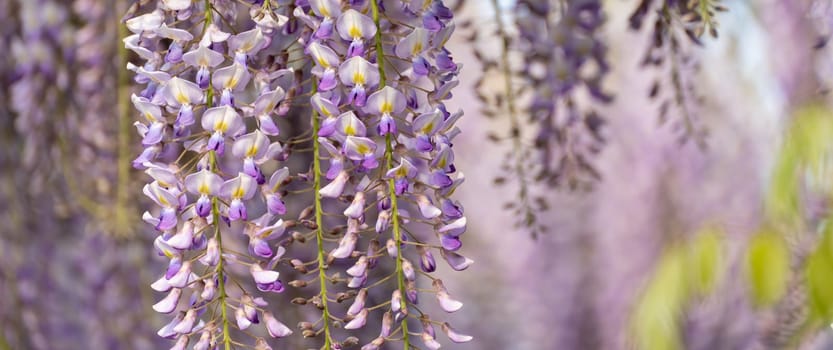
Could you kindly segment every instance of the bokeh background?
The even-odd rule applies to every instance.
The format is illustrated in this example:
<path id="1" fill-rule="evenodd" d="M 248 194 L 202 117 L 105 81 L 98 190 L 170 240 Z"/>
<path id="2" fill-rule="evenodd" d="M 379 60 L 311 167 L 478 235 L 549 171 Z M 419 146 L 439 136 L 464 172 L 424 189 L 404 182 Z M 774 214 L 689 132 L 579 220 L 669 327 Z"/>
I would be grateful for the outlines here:
<path id="1" fill-rule="evenodd" d="M 784 0 L 725 0 L 728 12 L 719 14 L 719 35 L 687 48 L 693 62 L 687 72 L 696 91 L 694 111 L 707 134 L 704 148 L 692 141 L 681 142 L 674 123 L 659 123 L 657 101 L 648 96 L 653 81 L 664 72 L 639 65 L 649 42 L 648 28 L 629 30 L 628 18 L 638 1 L 608 0 L 603 2 L 608 18 L 602 30 L 611 69 L 603 85 L 616 99 L 595 107 L 605 120 L 603 149 L 590 159 L 601 177 L 588 192 L 536 183 L 531 191 L 548 199 L 550 208 L 537 216 L 549 229 L 533 238 L 503 205 L 518 196 L 514 183 L 496 184 L 508 145 L 488 141 L 488 133 L 509 128 L 506 117 L 485 118 L 476 91 L 499 83 L 494 71 L 484 70 L 473 52 L 479 46 L 494 47 L 494 11 L 488 1 L 468 1 L 458 14 L 459 21 L 470 21 L 448 45 L 464 67 L 450 109 L 463 108 L 467 114 L 459 124 L 465 133 L 456 140 L 458 167 L 468 179 L 457 195 L 470 217 L 463 252 L 477 263 L 464 272 L 441 270 L 440 276 L 466 307 L 448 319 L 476 339 L 468 344 L 447 344 L 452 349 L 833 349 L 833 332 L 829 327 L 833 268 L 808 269 L 826 249 L 828 203 L 833 191 L 833 117 L 826 88 L 833 79 L 833 55 L 821 44 L 833 21 L 833 5 L 826 1 Z M 102 0 L 0 0 L 0 80 L 0 349 L 159 349 L 172 345 L 154 334 L 166 321 L 149 308 L 158 297 L 148 286 L 166 263 L 151 250 L 154 233 L 138 220 L 147 203 L 138 192 L 145 175 L 124 165 L 138 139 L 119 137 L 134 117 L 117 94 L 130 86 L 120 60 L 118 22 L 126 4 Z M 501 11 L 512 12 L 514 3 L 502 0 Z M 483 86 L 474 86 L 485 75 Z"/>

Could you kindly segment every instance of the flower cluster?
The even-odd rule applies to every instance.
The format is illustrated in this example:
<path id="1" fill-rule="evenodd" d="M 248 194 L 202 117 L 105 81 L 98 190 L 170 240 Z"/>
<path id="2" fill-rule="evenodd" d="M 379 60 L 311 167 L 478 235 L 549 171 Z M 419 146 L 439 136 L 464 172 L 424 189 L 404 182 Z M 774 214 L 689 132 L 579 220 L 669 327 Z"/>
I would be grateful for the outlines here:
<path id="1" fill-rule="evenodd" d="M 319 254 L 318 269 L 323 284 L 331 261 L 351 259 L 355 262 L 345 272 L 350 276 L 347 286 L 359 290 L 344 319 L 346 329 L 362 328 L 373 316 L 373 311 L 381 308 L 381 332 L 362 349 L 378 349 L 386 342 L 398 338 L 410 347 L 409 317 L 421 320 L 422 332 L 417 333 L 427 348 L 438 348 L 433 325 L 438 323 L 453 342 L 469 341 L 470 337 L 458 334 L 445 323 L 439 323 L 412 306 L 418 303 L 417 273 L 408 255 L 416 254 L 423 274 L 432 280 L 433 290 L 442 308 L 449 313 L 463 305 L 451 298 L 440 280 L 429 276 L 435 269 L 434 253 L 440 253 L 456 271 L 465 269 L 471 261 L 456 253 L 461 247 L 459 236 L 467 229 L 461 205 L 449 197 L 464 178 L 455 168 L 452 140 L 460 132 L 454 125 L 462 112 L 450 113 L 444 105 L 457 81 L 458 66 L 444 46 L 454 29 L 451 11 L 439 1 L 427 1 L 420 4 L 396 1 L 356 1 L 346 6 L 335 0 L 310 1 L 312 16 L 300 16 L 311 32 L 304 50 L 313 58 L 314 92 L 310 99 L 317 116 L 313 123 L 315 149 L 322 148 L 330 155 L 326 173 L 322 174 L 317 159 L 312 173 L 317 184 L 321 175 L 330 183 L 316 189 L 319 196 L 330 201 L 344 200 L 346 207 L 337 209 L 343 216 L 344 235 L 325 258 Z M 387 303 L 367 306 L 369 288 L 389 280 L 395 280 Z M 318 296 L 324 311 L 324 346 L 338 342 L 331 337 L 330 321 L 339 319 L 329 311 L 324 288 Z M 385 259 L 393 259 L 394 271 L 378 281 L 372 281 L 372 273 Z M 367 251 L 360 253 L 357 249 L 362 236 L 369 238 Z M 434 233 L 427 236 L 419 227 L 420 223 Z M 316 201 L 317 216 L 325 210 Z M 319 233 L 324 222 L 317 221 Z"/>
<path id="2" fill-rule="evenodd" d="M 304 288 L 317 287 L 315 295 L 291 299 L 295 305 L 314 305 L 320 317 L 299 322 L 300 336 L 321 339 L 326 350 L 359 343 L 366 322 L 381 323 L 381 332 L 364 342 L 364 349 L 376 349 L 386 342 L 400 340 L 410 347 L 410 336 L 418 335 L 427 348 L 438 348 L 434 328 L 437 324 L 455 343 L 471 339 L 414 307 L 426 290 L 435 295 L 441 308 L 452 313 L 463 305 L 451 297 L 441 281 L 429 275 L 436 267 L 435 254 L 442 256 L 455 271 L 467 268 L 472 261 L 458 254 L 466 222 L 461 205 L 450 197 L 464 178 L 455 168 L 452 141 L 459 131 L 454 125 L 463 112 L 450 113 L 444 105 L 457 81 L 458 66 L 444 46 L 454 29 L 451 11 L 440 2 L 310 0 L 306 1 L 259 1 L 252 4 L 215 0 L 199 2 L 170 0 L 157 2 L 155 7 L 133 6 L 125 25 L 133 34 L 124 38 L 124 45 L 142 60 L 128 65 L 144 89 L 130 99 L 142 118 L 135 124 L 145 150 L 132 163 L 153 178 L 142 190 L 157 206 L 142 217 L 160 233 L 154 244 L 158 253 L 170 259 L 167 271 L 151 287 L 166 295 L 153 307 L 157 312 L 175 315 L 159 334 L 176 340 L 178 350 L 193 342 L 195 350 L 237 344 L 235 329 L 251 336 L 256 349 L 270 349 L 269 341 L 248 328 L 261 322 L 270 336 L 277 339 L 294 334 L 269 303 L 272 293 L 306 294 Z M 422 333 L 409 332 L 410 320 L 420 321 Z M 431 289 L 419 288 L 420 275 L 431 281 Z M 235 249 L 239 235 L 245 238 L 247 248 Z M 379 294 L 389 301 L 370 306 Z M 390 272 L 381 279 L 374 271 Z M 314 243 L 312 257 L 307 242 Z M 240 269 L 249 277 L 239 278 Z"/>
<path id="3" fill-rule="evenodd" d="M 606 47 L 601 38 L 601 28 L 605 20 L 600 1 L 574 0 L 555 5 L 549 1 L 521 0 L 515 4 L 512 11 L 505 10 L 498 1 L 493 1 L 495 30 L 484 35 L 481 30 L 475 33 L 473 40 L 485 42 L 478 44 L 477 57 L 488 72 L 477 84 L 479 96 L 485 106 L 483 112 L 488 117 L 507 116 L 509 126 L 505 132 L 490 134 L 492 141 L 511 141 L 511 149 L 506 155 L 503 173 L 494 180 L 498 185 L 509 181 L 518 183 L 518 200 L 506 204 L 518 219 L 515 225 L 529 230 L 533 237 L 548 229 L 537 220 L 538 212 L 546 210 L 548 206 L 543 196 L 534 196 L 536 185 L 559 186 L 584 190 L 590 189 L 600 176 L 593 166 L 593 155 L 599 152 L 604 142 L 602 131 L 604 121 L 593 108 L 593 103 L 606 104 L 613 98 L 602 89 L 602 82 L 609 69 L 606 59 Z M 503 43 L 496 56 L 491 41 L 495 36 Z M 500 76 L 504 80 L 496 84 L 488 80 L 487 76 Z M 496 92 L 490 85 L 500 85 Z"/>
<path id="4" fill-rule="evenodd" d="M 237 28 L 221 28 L 215 15 L 234 23 L 239 5 L 224 1 L 161 1 L 153 9 L 132 8 L 134 16 L 125 22 L 132 35 L 124 38 L 124 46 L 144 61 L 141 65 L 128 64 L 128 68 L 136 73 L 135 81 L 145 88 L 130 99 L 143 120 L 135 123 L 144 149 L 132 165 L 143 170 L 153 179 L 142 191 L 159 206 L 157 210 L 146 212 L 143 218 L 160 232 L 154 244 L 158 253 L 170 259 L 167 272 L 152 285 L 153 289 L 167 295 L 152 307 L 157 312 L 174 314 L 173 320 L 159 331 L 159 336 L 176 339 L 175 348 L 184 348 L 192 341 L 195 349 L 210 349 L 221 341 L 227 348 L 232 344 L 230 326 L 245 331 L 253 324 L 262 322 L 271 337 L 285 337 L 293 332 L 267 310 L 267 300 L 249 293 L 229 272 L 229 265 L 247 266 L 250 281 L 262 292 L 283 292 L 284 286 L 275 268 L 284 250 L 269 245 L 284 233 L 285 223 L 277 216 L 285 213 L 280 198 L 274 198 L 287 176 L 285 168 L 267 172 L 263 167 L 280 159 L 284 146 L 273 137 L 281 134 L 274 119 L 290 85 L 283 79 L 282 71 L 272 71 L 272 55 L 255 56 L 260 52 L 285 43 L 275 36 L 292 34 L 282 9 L 270 7 L 269 1 L 252 9 L 246 16 L 253 27 L 237 33 Z M 233 224 L 248 237 L 248 254 L 233 252 L 223 242 L 223 223 Z M 268 210 L 257 216 L 248 214 L 257 197 L 269 203 Z M 232 294 L 232 282 L 239 288 Z M 266 343 L 257 337 L 256 344 Z"/>
<path id="5" fill-rule="evenodd" d="M 49 169 L 58 164 L 55 157 L 60 129 L 52 126 L 61 121 L 53 115 L 64 116 L 60 111 L 70 106 L 63 93 L 70 87 L 70 72 L 65 62 L 72 58 L 74 48 L 63 43 L 73 34 L 73 28 L 69 24 L 70 11 L 66 3 L 46 0 L 20 2 L 17 9 L 21 27 L 19 35 L 9 42 L 13 80 L 8 90 L 10 109 L 15 115 L 14 128 L 22 139 L 21 164 L 28 177 L 28 186 L 24 190 L 30 192 L 34 195 L 40 194 L 50 185 Z"/>
<path id="6" fill-rule="evenodd" d="M 711 36 L 717 37 L 717 24 L 714 14 L 728 10 L 719 0 L 665 0 L 656 5 L 654 0 L 642 0 L 630 17 L 630 27 L 635 30 L 639 30 L 651 10 L 655 10 L 654 23 L 651 27 L 650 42 L 642 61 L 643 66 L 655 68 L 666 72 L 655 80 L 649 92 L 649 96 L 660 100 L 659 115 L 660 121 L 664 123 L 669 119 L 668 114 L 672 106 L 676 106 L 681 116 L 680 120 L 675 120 L 673 127 L 679 133 L 681 142 L 693 139 L 703 148 L 706 132 L 697 117 L 696 106 L 701 98 L 695 88 L 693 76 L 698 69 L 698 63 L 689 51 L 690 44 L 701 45 L 701 36 L 707 30 Z M 664 84 L 670 85 L 671 93 L 662 94 Z"/>
<path id="7" fill-rule="evenodd" d="M 520 32 L 518 45 L 527 63 L 520 74 L 532 85 L 533 97 L 527 109 L 530 116 L 539 126 L 535 139 L 535 147 L 540 151 L 542 168 L 537 176 L 551 184 L 564 184 L 571 188 L 588 188 L 599 176 L 592 165 L 592 155 L 598 152 L 604 140 L 601 131 L 603 120 L 589 105 L 583 109 L 577 100 L 582 87 L 593 101 L 606 104 L 613 98 L 602 90 L 602 80 L 609 69 L 606 59 L 606 47 L 601 38 L 601 28 L 605 19 L 601 1 L 591 0 L 573 0 L 564 2 L 564 6 L 553 6 L 547 1 L 524 0 L 517 3 L 515 22 Z"/>

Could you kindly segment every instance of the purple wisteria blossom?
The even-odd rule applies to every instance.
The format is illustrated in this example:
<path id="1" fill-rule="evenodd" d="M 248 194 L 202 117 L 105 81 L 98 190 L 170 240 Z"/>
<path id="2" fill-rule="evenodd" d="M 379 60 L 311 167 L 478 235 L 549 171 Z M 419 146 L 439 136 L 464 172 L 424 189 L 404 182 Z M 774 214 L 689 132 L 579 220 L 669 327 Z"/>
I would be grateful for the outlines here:
<path id="1" fill-rule="evenodd" d="M 458 254 L 466 224 L 461 205 L 449 197 L 464 179 L 454 165 L 453 140 L 460 130 L 454 125 L 463 112 L 449 112 L 444 103 L 451 95 L 459 68 L 444 46 L 454 29 L 452 12 L 437 0 L 418 5 L 399 1 L 260 1 L 249 4 L 219 1 L 162 1 L 134 7 L 125 23 L 132 34 L 124 38 L 125 47 L 142 59 L 127 65 L 144 89 L 130 98 L 139 116 L 134 126 L 145 150 L 132 163 L 151 178 L 142 191 L 156 205 L 142 216 L 158 233 L 154 246 L 158 254 L 169 259 L 167 271 L 151 286 L 161 295 L 153 309 L 173 318 L 158 334 L 175 340 L 174 348 L 211 348 L 239 343 L 235 329 L 253 336 L 249 343 L 259 349 L 272 348 L 259 333 L 248 333 L 255 324 L 265 325 L 267 335 L 279 338 L 294 334 L 282 321 L 284 308 L 269 302 L 272 293 L 308 294 L 303 289 L 318 288 L 313 297 L 295 297 L 293 304 L 315 306 L 321 317 L 300 323 L 301 337 L 322 339 L 324 349 L 337 349 L 350 344 L 364 344 L 365 349 L 379 348 L 385 342 L 401 341 L 410 346 L 409 318 L 451 329 L 416 309 L 420 293 L 435 294 L 439 308 L 451 313 L 461 308 L 438 279 L 426 275 L 436 269 L 435 254 L 445 258 L 454 270 L 464 270 L 472 261 Z M 396 299 L 390 304 L 366 305 L 367 296 Z M 420 289 L 419 266 L 435 288 Z M 465 342 L 471 338 L 453 331 L 445 331 L 452 342 Z M 363 329 L 382 321 L 383 328 L 377 337 Z M 433 330 L 422 342 L 436 349 Z M 335 305 L 353 297 L 349 311 Z M 248 248 L 236 249 L 241 236 Z M 310 261 L 308 242 L 315 243 Z M 389 275 L 379 279 L 374 269 Z"/>

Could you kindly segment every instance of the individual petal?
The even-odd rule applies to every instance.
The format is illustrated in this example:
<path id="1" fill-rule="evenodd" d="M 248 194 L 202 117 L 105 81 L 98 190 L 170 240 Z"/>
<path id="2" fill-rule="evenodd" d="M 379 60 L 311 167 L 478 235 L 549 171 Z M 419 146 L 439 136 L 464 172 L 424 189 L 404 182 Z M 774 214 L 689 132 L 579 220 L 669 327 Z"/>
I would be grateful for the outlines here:
<path id="1" fill-rule="evenodd" d="M 178 334 L 172 329 L 180 322 L 181 322 L 184 317 L 185 313 L 184 312 L 180 312 L 167 324 L 157 331 L 157 335 L 163 338 L 172 339 Z"/>
<path id="2" fill-rule="evenodd" d="M 448 293 L 441 280 L 437 279 L 433 281 L 433 286 L 435 290 L 437 299 L 439 303 L 441 308 L 445 311 L 450 313 L 457 311 L 463 306 L 463 303 L 452 298 Z"/>
<path id="3" fill-rule="evenodd" d="M 194 224 L 190 221 L 186 221 L 182 226 L 178 233 L 172 236 L 166 241 L 171 247 L 182 250 L 189 249 L 194 243 Z"/>
<path id="4" fill-rule="evenodd" d="M 428 196 L 420 194 L 421 195 L 415 195 L 415 199 L 417 203 L 419 209 L 422 216 L 427 219 L 432 219 L 437 217 L 442 214 L 441 210 L 435 206 L 433 204 Z"/>
<path id="5" fill-rule="evenodd" d="M 429 40 L 432 34 L 427 30 L 421 27 L 417 27 L 395 46 L 394 53 L 399 57 L 405 59 L 409 59 L 415 56 L 422 54 L 425 50 L 429 49 Z"/>
<path id="6" fill-rule="evenodd" d="M 276 271 L 269 270 L 265 270 L 257 263 L 253 263 L 250 268 L 250 272 L 255 282 L 261 284 L 269 284 L 273 283 L 278 280 L 280 274 Z"/>
<path id="7" fill-rule="evenodd" d="M 232 221 L 243 220 L 247 220 L 248 216 L 247 215 L 247 211 L 245 205 L 239 198 L 234 198 L 229 205 L 228 214 L 228 219 Z"/>
<path id="8" fill-rule="evenodd" d="M 151 284 L 151 288 L 156 291 L 161 292 L 166 292 L 170 290 L 172 288 L 169 283 L 167 277 L 163 276 L 161 277 Z"/>
<path id="9" fill-rule="evenodd" d="M 284 98 L 286 94 L 284 90 L 280 87 L 277 87 L 273 90 L 262 93 L 255 101 L 254 104 L 254 115 L 267 115 L 271 113 L 275 108 Z"/>
<path id="10" fill-rule="evenodd" d="M 451 327 L 449 323 L 445 322 L 442 326 L 442 330 L 451 341 L 457 343 L 463 343 L 471 341 L 473 337 L 468 335 L 462 334 L 458 332 Z"/>
<path id="11" fill-rule="evenodd" d="M 208 46 L 214 43 L 218 43 L 226 41 L 230 36 L 232 34 L 222 31 L 215 23 L 211 23 L 205 30 L 202 38 L 200 41 L 200 46 Z"/>
<path id="12" fill-rule="evenodd" d="M 216 195 L 218 194 L 223 183 L 222 178 L 217 174 L 207 169 L 204 169 L 198 172 L 187 175 L 184 181 L 186 189 L 189 193 L 205 195 Z"/>
<path id="13" fill-rule="evenodd" d="M 203 128 L 208 131 L 216 131 L 221 133 L 234 135 L 246 128 L 240 116 L 236 110 L 229 106 L 220 106 L 207 109 L 203 115 L 201 123 Z"/>
<path id="14" fill-rule="evenodd" d="M 223 54 L 214 50 L 213 50 L 207 46 L 198 45 L 196 49 L 183 54 L 182 60 L 189 65 L 193 67 L 215 67 L 225 61 Z"/>
<path id="15" fill-rule="evenodd" d="M 256 193 L 257 185 L 253 178 L 241 172 L 238 176 L 223 183 L 220 189 L 220 193 L 224 198 L 248 200 Z"/>
<path id="16" fill-rule="evenodd" d="M 131 101 L 136 109 L 150 122 L 155 122 L 162 121 L 162 113 L 160 107 L 152 103 L 148 99 L 133 94 L 131 97 Z"/>
<path id="17" fill-rule="evenodd" d="M 319 93 L 317 93 L 310 97 L 310 102 L 312 106 L 319 115 L 329 118 L 332 118 L 339 114 L 339 110 L 337 106 L 331 100 L 324 97 Z M 318 136 L 324 136 L 323 134 Z"/>
<path id="18" fill-rule="evenodd" d="M 338 74 L 342 83 L 348 86 L 354 86 L 359 85 L 369 87 L 376 86 L 379 81 L 378 67 L 360 56 L 355 56 L 348 59 L 340 65 Z"/>
<path id="19" fill-rule="evenodd" d="M 341 134 L 345 136 L 360 136 L 362 137 L 366 135 L 366 128 L 363 122 L 357 117 L 353 111 L 349 111 L 344 113 L 339 116 L 336 122 L 336 130 Z"/>
<path id="20" fill-rule="evenodd" d="M 436 267 L 436 263 L 432 253 L 429 249 L 419 246 L 417 250 L 420 256 L 420 263 L 422 270 L 429 273 L 435 271 Z"/>
<path id="21" fill-rule="evenodd" d="M 269 41 L 263 34 L 260 28 L 256 27 L 253 29 L 231 36 L 228 41 L 229 48 L 231 51 L 248 54 L 255 54 L 268 45 Z"/>
<path id="22" fill-rule="evenodd" d="M 166 297 L 161 300 L 152 306 L 153 310 L 159 313 L 167 314 L 168 313 L 173 312 L 177 305 L 182 292 L 182 290 L 178 288 L 173 288 Z"/>
<path id="23" fill-rule="evenodd" d="M 177 206 L 179 201 L 176 195 L 168 189 L 162 187 L 158 181 L 154 181 L 154 182 L 147 184 L 143 187 L 143 193 L 148 197 L 154 201 L 158 205 L 164 207 L 173 207 Z"/>
<path id="24" fill-rule="evenodd" d="M 324 198 L 334 198 L 339 197 L 342 193 L 344 189 L 346 183 L 349 178 L 349 173 L 345 171 L 341 171 L 336 177 L 333 181 L 319 190 L 319 194 Z"/>
<path id="25" fill-rule="evenodd" d="M 212 237 L 208 241 L 205 254 L 199 261 L 207 266 L 216 266 L 218 263 L 220 258 L 219 249 L 219 245 L 216 239 Z"/>
<path id="26" fill-rule="evenodd" d="M 341 5 L 339 0 L 309 0 L 309 3 L 313 12 L 320 17 L 325 17 L 334 18 L 339 16 L 341 12 Z"/>
<path id="27" fill-rule="evenodd" d="M 212 76 L 212 85 L 219 90 L 227 90 L 236 91 L 244 89 L 251 77 L 251 75 L 246 67 L 238 62 L 234 62 L 232 65 L 218 69 Z"/>
<path id="28" fill-rule="evenodd" d="M 131 18 L 125 22 L 126 27 L 132 32 L 137 34 L 141 34 L 145 32 L 153 32 L 161 26 L 164 20 L 164 15 L 162 11 L 157 10 L 149 13 Z"/>
<path id="29" fill-rule="evenodd" d="M 176 28 L 168 27 L 164 22 L 160 27 L 156 29 L 156 34 L 162 37 L 174 40 L 175 41 L 185 42 L 193 40 L 193 35 L 186 30 Z M 173 1 L 186 2 L 190 2 L 190 0 L 169 0 L 169 2 Z"/>
<path id="30" fill-rule="evenodd" d="M 344 210 L 343 214 L 349 218 L 358 219 L 364 215 L 365 205 L 365 193 L 360 191 L 356 193 L 353 200 L 350 205 Z"/>
<path id="31" fill-rule="evenodd" d="M 391 312 L 395 313 L 399 313 L 401 311 L 405 309 L 406 308 L 403 308 L 404 303 L 402 299 L 401 289 L 397 289 L 392 292 L 390 304 L 391 306 Z"/>
<path id="32" fill-rule="evenodd" d="M 173 77 L 163 86 L 162 95 L 168 105 L 178 107 L 183 104 L 193 104 L 201 102 L 203 96 L 203 92 L 197 84 L 177 77 Z"/>
<path id="33" fill-rule="evenodd" d="M 355 329 L 359 329 L 365 326 L 367 321 L 368 309 L 363 309 L 350 321 L 344 325 L 344 329 L 348 329 L 350 330 Z"/>
<path id="34" fill-rule="evenodd" d="M 268 311 L 264 311 L 263 316 L 264 320 L 267 330 L 271 337 L 276 338 L 280 338 L 288 336 L 294 332 L 291 329 L 276 319 L 272 313 Z"/>
<path id="35" fill-rule="evenodd" d="M 346 40 L 371 39 L 376 33 L 376 26 L 371 18 L 351 8 L 341 14 L 338 19 L 336 25 L 337 30 L 342 39 Z"/>
<path id="36" fill-rule="evenodd" d="M 406 104 L 405 96 L 398 90 L 389 86 L 386 86 L 375 92 L 368 97 L 367 104 L 364 111 L 377 115 L 390 114 L 398 114 L 405 110 Z"/>
<path id="37" fill-rule="evenodd" d="M 332 49 L 328 47 L 323 45 L 316 41 L 312 41 L 307 47 L 306 50 L 312 57 L 318 66 L 325 69 L 337 67 L 341 61 L 340 60 L 338 54 Z"/>
<path id="38" fill-rule="evenodd" d="M 270 178 L 268 183 L 269 187 L 272 191 L 277 191 L 284 182 L 288 179 L 289 175 L 289 170 L 286 166 L 275 171 Z"/>
<path id="39" fill-rule="evenodd" d="M 162 0 L 162 5 L 169 10 L 174 11 L 182 11 L 186 10 L 191 7 L 192 0 Z M 190 40 L 192 39 L 187 39 Z"/>
<path id="40" fill-rule="evenodd" d="M 449 236 L 445 235 L 440 235 L 440 239 L 442 248 L 449 251 L 455 251 L 459 250 L 462 246 L 462 242 L 460 241 L 458 237 Z"/>
<path id="41" fill-rule="evenodd" d="M 235 318 L 237 325 L 240 330 L 245 330 L 251 326 L 253 322 L 251 321 L 247 318 L 243 308 L 239 307 L 235 312 Z"/>
<path id="42" fill-rule="evenodd" d="M 434 134 L 443 124 L 443 115 L 441 111 L 437 109 L 433 112 L 422 114 L 415 118 L 412 124 L 412 126 L 414 133 L 418 133 L 430 136 Z"/>
<path id="43" fill-rule="evenodd" d="M 372 157 L 376 151 L 377 145 L 374 140 L 364 137 L 347 136 L 344 143 L 344 152 L 347 158 L 354 160 L 363 160 L 370 156 Z"/>
<path id="44" fill-rule="evenodd" d="M 347 232 L 342 238 L 339 242 L 338 247 L 332 250 L 329 255 L 334 258 L 338 258 L 340 259 L 349 257 L 355 249 L 356 244 L 358 241 L 358 235 L 354 232 Z"/>
<path id="45" fill-rule="evenodd" d="M 232 148 L 232 153 L 235 157 L 242 158 L 246 158 L 259 159 L 264 155 L 270 142 L 269 138 L 265 134 L 258 130 L 253 132 L 239 137 L 235 142 Z"/>
<path id="46" fill-rule="evenodd" d="M 457 219 L 450 223 L 438 229 L 438 232 L 450 236 L 457 237 L 464 233 L 466 229 L 467 225 L 467 221 L 465 217 L 460 217 L 462 218 Z"/>
<path id="47" fill-rule="evenodd" d="M 367 289 L 363 288 L 357 294 L 354 301 L 348 309 L 347 314 L 352 316 L 356 315 L 364 309 L 365 302 L 368 294 Z"/>
<path id="48" fill-rule="evenodd" d="M 427 333 L 423 332 L 421 335 L 421 339 L 426 348 L 432 350 L 436 350 L 441 348 L 441 344 L 436 341 L 434 337 Z"/>
<path id="49" fill-rule="evenodd" d="M 173 326 L 173 331 L 180 334 L 186 334 L 191 333 L 197 318 L 197 314 L 196 309 L 190 308 L 186 313 L 182 321 L 178 323 L 174 328 Z"/>

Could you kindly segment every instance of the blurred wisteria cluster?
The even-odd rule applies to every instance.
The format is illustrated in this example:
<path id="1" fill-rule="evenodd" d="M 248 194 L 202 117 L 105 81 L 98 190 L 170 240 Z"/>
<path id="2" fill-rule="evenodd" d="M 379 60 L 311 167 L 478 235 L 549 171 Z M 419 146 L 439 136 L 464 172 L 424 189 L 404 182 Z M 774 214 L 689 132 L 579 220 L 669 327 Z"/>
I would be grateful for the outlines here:
<path id="1" fill-rule="evenodd" d="M 833 34 L 833 1 L 817 0 L 0 0 L 0 81 L 0 350 L 13 349 L 647 349 L 828 349 L 833 347 L 833 114 L 833 54 L 828 44 Z"/>

